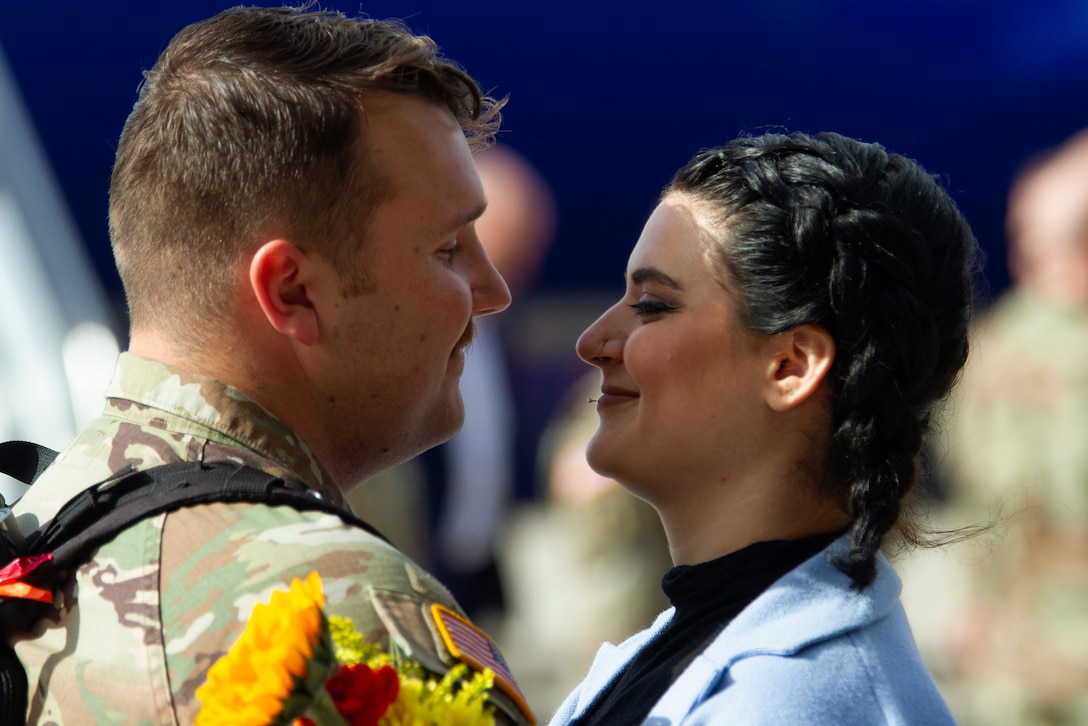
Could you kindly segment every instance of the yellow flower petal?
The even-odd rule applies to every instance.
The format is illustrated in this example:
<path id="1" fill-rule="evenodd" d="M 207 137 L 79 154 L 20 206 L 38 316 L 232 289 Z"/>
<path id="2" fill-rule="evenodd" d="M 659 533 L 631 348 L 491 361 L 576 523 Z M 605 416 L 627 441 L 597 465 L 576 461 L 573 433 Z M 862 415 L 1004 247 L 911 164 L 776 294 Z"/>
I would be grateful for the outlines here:
<path id="1" fill-rule="evenodd" d="M 314 655 L 314 646 L 324 634 L 322 609 L 325 603 L 319 575 L 313 571 L 305 582 L 293 579 L 289 591 L 273 591 L 269 604 L 259 603 L 255 606 L 245 630 L 230 650 L 209 669 L 207 682 L 195 692 L 203 705 L 195 722 L 197 726 L 266 726 L 278 717 L 297 685 L 304 681 Z"/>

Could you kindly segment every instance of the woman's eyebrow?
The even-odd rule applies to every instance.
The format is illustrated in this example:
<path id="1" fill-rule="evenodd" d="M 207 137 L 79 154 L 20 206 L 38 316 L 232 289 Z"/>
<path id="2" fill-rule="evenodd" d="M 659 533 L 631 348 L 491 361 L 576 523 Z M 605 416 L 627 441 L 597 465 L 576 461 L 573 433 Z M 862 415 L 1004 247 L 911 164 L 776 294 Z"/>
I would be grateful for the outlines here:
<path id="1" fill-rule="evenodd" d="M 632 272 L 630 276 L 632 283 L 636 284 L 640 284 L 646 281 L 650 281 L 658 283 L 673 289 L 681 290 L 683 286 L 671 277 L 655 267 L 643 267 Z"/>

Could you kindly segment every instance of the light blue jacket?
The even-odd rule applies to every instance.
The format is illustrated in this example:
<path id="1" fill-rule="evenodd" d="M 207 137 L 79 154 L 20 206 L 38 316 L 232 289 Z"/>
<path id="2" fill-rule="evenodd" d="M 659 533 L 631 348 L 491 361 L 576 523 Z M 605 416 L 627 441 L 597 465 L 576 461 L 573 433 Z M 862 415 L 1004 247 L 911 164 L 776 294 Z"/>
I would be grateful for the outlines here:
<path id="1" fill-rule="evenodd" d="M 860 592 L 851 588 L 851 580 L 828 561 L 827 552 L 845 552 L 846 540 L 842 538 L 783 577 L 743 610 L 687 669 L 655 705 L 644 726 L 713 725 L 744 726 L 806 724 L 864 726 L 880 724 L 939 726 L 956 723 L 922 662 L 899 599 L 901 582 L 883 556 L 878 556 L 878 573 L 873 585 Z M 674 612 L 670 609 L 659 616 L 651 627 L 619 645 L 603 644 L 582 684 L 563 702 L 550 724 L 560 726 L 581 714 L 624 665 L 664 627 Z"/>

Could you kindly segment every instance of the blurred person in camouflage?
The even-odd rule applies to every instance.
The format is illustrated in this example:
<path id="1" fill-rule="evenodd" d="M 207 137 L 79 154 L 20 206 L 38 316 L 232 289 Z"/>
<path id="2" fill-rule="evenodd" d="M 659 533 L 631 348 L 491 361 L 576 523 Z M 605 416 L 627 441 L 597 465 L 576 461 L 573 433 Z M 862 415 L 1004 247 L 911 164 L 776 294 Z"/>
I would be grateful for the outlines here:
<path id="1" fill-rule="evenodd" d="M 981 521 L 998 520 L 1004 533 L 993 554 L 971 565 L 965 609 L 947 623 L 948 690 L 956 713 L 965 724 L 1088 724 L 1088 445 L 1088 373 L 1081 361 L 1088 353 L 1088 131 L 1082 131 L 1055 150 L 1030 162 L 1011 185 L 1007 215 L 1008 265 L 1013 287 L 996 301 L 976 329 L 973 352 L 950 412 L 945 449 L 936 456 L 950 491 L 949 509 Z"/>
<path id="2" fill-rule="evenodd" d="M 501 108 L 458 66 L 438 56 L 433 41 L 391 23 L 288 8 L 235 8 L 180 31 L 148 74 L 119 141 L 110 190 L 110 232 L 132 319 L 130 349 L 120 357 L 103 416 L 84 430 L 15 507 L 21 531 L 32 532 L 74 494 L 126 466 L 141 469 L 179 460 L 244 463 L 303 484 L 335 502 L 370 476 L 451 437 L 461 425 L 464 410 L 457 384 L 477 317 L 505 309 L 511 297 L 474 231 L 486 203 L 471 152 L 491 142 Z M 327 514 L 256 504 L 215 503 L 151 517 L 122 532 L 76 571 L 51 611 L 14 645 L 30 676 L 30 723 L 77 724 L 191 723 L 201 704 L 194 694 L 213 662 L 237 640 L 254 603 L 315 569 L 322 575 L 329 611 L 350 617 L 368 639 L 409 653 L 438 673 L 454 663 L 426 631 L 433 603 L 462 612 L 444 586 L 384 540 Z M 490 696 L 501 722 L 528 723 L 531 718 L 503 682 Z"/>
<path id="3" fill-rule="evenodd" d="M 502 636 L 509 662 L 517 674 L 528 698 L 539 712 L 553 712 L 584 676 L 601 642 L 623 642 L 670 605 L 660 589 L 661 574 L 671 566 L 667 540 L 659 519 L 652 506 L 628 492 L 619 483 L 590 469 L 584 450 L 599 425 L 596 409 L 586 402 L 600 394 L 601 376 L 595 371 L 575 381 L 564 396 L 540 438 L 538 456 L 544 490 L 539 499 L 513 511 L 499 550 L 501 571 L 510 596 Z"/>

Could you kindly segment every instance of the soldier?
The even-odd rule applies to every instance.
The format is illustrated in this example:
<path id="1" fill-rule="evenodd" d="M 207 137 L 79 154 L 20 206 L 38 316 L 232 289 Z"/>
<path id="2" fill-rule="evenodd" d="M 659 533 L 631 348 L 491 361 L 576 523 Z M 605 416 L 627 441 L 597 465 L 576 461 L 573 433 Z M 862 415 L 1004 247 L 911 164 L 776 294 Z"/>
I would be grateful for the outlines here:
<path id="1" fill-rule="evenodd" d="M 994 521 L 1002 538 L 991 557 L 977 558 L 967 573 L 966 607 L 937 609 L 935 614 L 952 613 L 937 622 L 931 659 L 946 662 L 945 689 L 956 698 L 958 715 L 966 724 L 1088 724 L 1088 436 L 1088 377 L 1079 356 L 1088 352 L 1088 131 L 1082 131 L 1053 151 L 1027 165 L 1010 190 L 1006 228 L 1009 244 L 1008 266 L 1014 286 L 996 301 L 974 332 L 974 352 L 949 413 L 947 440 L 935 460 L 941 463 L 951 491 L 948 512 L 982 522 Z"/>
<path id="2" fill-rule="evenodd" d="M 110 236 L 131 315 L 131 341 L 108 391 L 104 415 L 82 432 L 16 507 L 20 529 L 31 533 L 74 494 L 126 466 L 142 469 L 180 460 L 244 463 L 305 484 L 336 502 L 369 476 L 452 437 L 464 418 L 458 383 L 475 318 L 507 307 L 510 293 L 482 247 L 473 226 L 486 204 L 471 152 L 491 142 L 500 109 L 461 68 L 437 56 L 434 43 L 395 24 L 287 8 L 235 8 L 185 29 L 174 38 L 148 75 L 120 138 L 110 189 Z M 451 666 L 451 647 L 429 642 L 433 603 L 462 614 L 445 587 L 386 542 L 331 515 L 257 504 L 214 503 L 146 519 L 99 548 L 57 595 L 56 607 L 15 645 L 30 678 L 30 722 L 57 724 L 191 723 L 201 704 L 194 694 L 211 664 L 237 640 L 254 603 L 316 569 L 323 579 L 329 612 L 350 617 L 368 639 L 408 652 L 436 672 Z M 511 679 L 499 672 L 491 697 L 501 721 L 524 723 L 532 719 Z"/>

